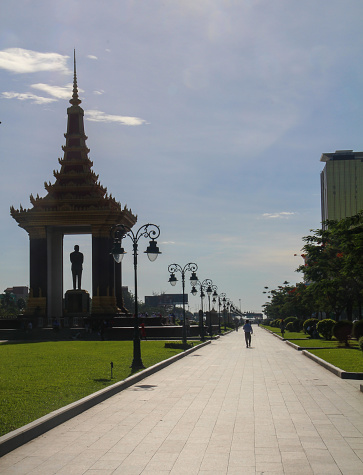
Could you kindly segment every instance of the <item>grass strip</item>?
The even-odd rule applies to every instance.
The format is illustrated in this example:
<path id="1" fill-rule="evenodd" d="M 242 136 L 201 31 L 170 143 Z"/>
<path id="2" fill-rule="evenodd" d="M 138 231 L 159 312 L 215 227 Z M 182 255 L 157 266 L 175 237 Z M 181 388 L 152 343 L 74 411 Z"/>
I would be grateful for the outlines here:
<path id="1" fill-rule="evenodd" d="M 309 350 L 309 352 L 315 355 L 333 365 L 345 371 L 350 372 L 363 372 L 363 352 L 358 349 L 352 348 L 337 348 L 333 349 L 319 349 Z"/>
<path id="2" fill-rule="evenodd" d="M 304 340 L 309 338 L 310 337 L 303 332 L 290 332 L 286 330 L 285 330 L 284 334 L 284 338 L 287 339 L 304 339 Z M 260 325 L 264 328 L 272 332 L 277 334 L 282 337 L 281 331 L 280 328 L 273 327 L 265 325 Z"/>
<path id="3" fill-rule="evenodd" d="M 311 347 L 317 348 L 319 347 L 328 349 L 329 348 L 334 348 L 332 349 L 338 348 L 345 349 L 344 343 L 340 343 L 335 339 L 330 340 L 318 339 L 296 340 L 297 339 L 288 338 L 288 340 L 297 345 L 304 348 L 313 348 Z M 350 340 L 349 342 L 350 348 L 358 349 L 358 342 L 355 340 Z"/>
<path id="4" fill-rule="evenodd" d="M 130 368 L 133 355 L 133 341 L 60 341 L 58 342 L 21 343 L 5 343 L 0 345 L 0 436 L 5 434 L 37 419 L 53 411 L 78 400 L 108 386 L 124 379 L 133 374 Z M 165 348 L 165 341 L 141 341 L 142 362 L 146 368 L 171 357 L 184 350 L 173 348 Z M 112 379 L 111 378 L 111 360 L 113 364 Z"/>
<path id="5" fill-rule="evenodd" d="M 339 343 L 334 337 L 332 340 L 316 339 L 310 338 L 302 332 L 301 333 L 285 331 L 284 338 L 301 347 L 306 348 L 313 354 L 333 365 L 347 372 L 363 372 L 363 353 L 359 348 L 357 340 L 349 340 L 350 347 L 346 348 L 343 343 Z M 265 328 L 281 336 L 281 329 L 268 326 L 262 326 Z M 324 349 L 311 350 L 308 348 L 317 348 L 317 346 Z"/>

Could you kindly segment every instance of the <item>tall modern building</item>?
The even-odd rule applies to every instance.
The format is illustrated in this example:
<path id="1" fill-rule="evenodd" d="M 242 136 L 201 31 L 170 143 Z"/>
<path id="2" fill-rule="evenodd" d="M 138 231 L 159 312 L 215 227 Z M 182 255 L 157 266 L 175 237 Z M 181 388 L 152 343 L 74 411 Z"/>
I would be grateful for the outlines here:
<path id="1" fill-rule="evenodd" d="M 363 152 L 354 152 L 351 150 L 343 150 L 332 153 L 323 153 L 321 157 L 320 161 L 325 162 L 325 166 L 321 174 L 321 201 L 322 221 L 329 220 L 340 220 L 346 217 L 352 216 L 363 210 Z"/>

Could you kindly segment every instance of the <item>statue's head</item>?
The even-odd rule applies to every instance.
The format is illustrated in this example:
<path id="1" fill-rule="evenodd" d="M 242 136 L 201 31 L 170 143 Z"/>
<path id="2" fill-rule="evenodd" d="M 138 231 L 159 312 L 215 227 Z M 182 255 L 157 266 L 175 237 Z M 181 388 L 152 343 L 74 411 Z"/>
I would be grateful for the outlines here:
<path id="1" fill-rule="evenodd" d="M 75 251 L 79 251 L 79 245 L 75 245 L 74 248 Z"/>

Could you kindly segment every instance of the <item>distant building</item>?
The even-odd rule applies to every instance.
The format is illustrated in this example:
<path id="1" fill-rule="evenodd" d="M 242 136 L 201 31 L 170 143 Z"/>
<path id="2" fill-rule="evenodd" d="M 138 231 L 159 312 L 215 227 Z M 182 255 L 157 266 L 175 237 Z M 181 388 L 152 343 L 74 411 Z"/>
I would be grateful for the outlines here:
<path id="1" fill-rule="evenodd" d="M 15 295 L 17 299 L 22 298 L 25 300 L 27 299 L 29 294 L 29 290 L 27 286 L 15 286 L 10 288 L 5 289 L 4 293 L 11 293 Z"/>
<path id="2" fill-rule="evenodd" d="M 263 315 L 262 313 L 252 312 L 246 311 L 248 312 L 243 312 L 242 315 L 244 317 L 247 319 L 263 319 Z"/>
<path id="3" fill-rule="evenodd" d="M 325 162 L 325 166 L 321 174 L 321 205 L 322 221 L 331 220 L 340 220 L 347 217 L 355 215 L 363 209 L 363 152 L 354 152 L 351 150 L 343 150 L 332 153 L 323 153 L 320 160 L 321 162 Z"/>
<path id="4" fill-rule="evenodd" d="M 183 302 L 183 294 L 160 294 L 162 295 L 145 296 L 145 303 L 147 306 L 154 307 L 162 306 L 167 305 L 181 305 Z M 184 302 L 187 306 L 188 302 L 188 294 L 185 294 L 184 297 L 185 301 Z"/>

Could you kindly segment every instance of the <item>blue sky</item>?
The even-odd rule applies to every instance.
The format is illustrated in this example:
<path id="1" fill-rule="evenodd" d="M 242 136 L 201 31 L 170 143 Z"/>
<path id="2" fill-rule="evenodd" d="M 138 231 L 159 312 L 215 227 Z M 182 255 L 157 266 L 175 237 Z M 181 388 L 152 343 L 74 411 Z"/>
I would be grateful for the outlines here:
<path id="1" fill-rule="evenodd" d="M 29 259 L 28 236 L 9 215 L 10 206 L 30 208 L 29 194 L 45 196 L 44 181 L 54 182 L 53 170 L 58 170 L 66 128 L 66 111 L 71 92 L 74 47 L 76 51 L 79 93 L 85 113 L 85 129 L 93 167 L 108 192 L 138 215 L 137 227 L 149 222 L 160 225 L 160 257 L 152 264 L 139 252 L 139 297 L 156 292 L 181 292 L 181 286 L 169 287 L 167 265 L 197 262 L 199 279 L 209 279 L 243 311 L 260 311 L 265 299 L 263 287 L 275 288 L 284 281 L 299 282 L 302 277 L 294 271 L 300 263 L 301 238 L 320 225 L 320 154 L 345 149 L 362 150 L 362 122 L 360 114 L 363 86 L 363 36 L 361 26 L 363 7 L 362 0 L 192 0 L 108 1 L 102 5 L 99 1 L 2 0 L 0 22 L 0 182 L 1 250 L 0 291 L 11 285 L 29 285 Z M 65 237 L 64 289 L 71 288 L 68 254 L 77 242 L 85 254 L 84 287 L 90 291 L 90 237 Z M 124 283 L 134 290 L 130 239 L 124 262 Z M 197 310 L 199 299 L 190 295 L 191 310 Z M 140 240 L 140 252 L 148 244 Z"/>

